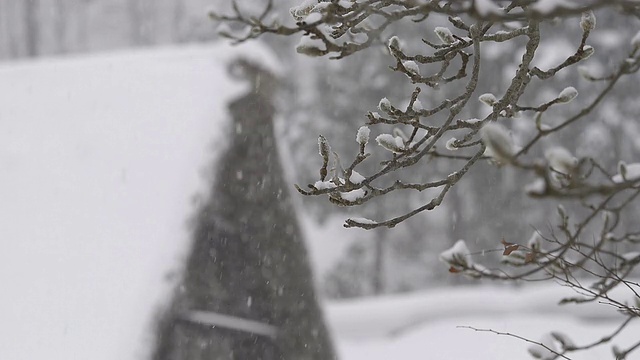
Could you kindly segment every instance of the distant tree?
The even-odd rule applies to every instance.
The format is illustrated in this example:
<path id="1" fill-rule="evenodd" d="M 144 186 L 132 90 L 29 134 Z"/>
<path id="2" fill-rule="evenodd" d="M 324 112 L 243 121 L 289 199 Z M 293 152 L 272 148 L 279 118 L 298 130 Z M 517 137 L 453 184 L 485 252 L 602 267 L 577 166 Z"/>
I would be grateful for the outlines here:
<path id="1" fill-rule="evenodd" d="M 40 38 L 40 20 L 38 15 L 39 7 L 39 0 L 26 0 L 22 3 L 24 7 L 23 11 L 24 21 L 23 25 L 25 30 L 25 37 L 27 56 L 31 57 L 35 57 L 39 54 Z"/>
<path id="2" fill-rule="evenodd" d="M 54 8 L 54 29 L 55 37 L 57 42 L 56 46 L 59 53 L 67 53 L 67 33 L 69 17 L 69 5 L 67 0 L 56 0 L 53 6 Z"/>
<path id="3" fill-rule="evenodd" d="M 179 42 L 184 41 L 185 34 L 184 33 L 184 25 L 185 15 L 186 11 L 184 2 L 181 0 L 174 0 L 173 8 L 172 10 L 173 14 L 172 19 L 172 38 L 174 42 Z"/>
<path id="4" fill-rule="evenodd" d="M 515 0 L 511 1 L 473 0 L 463 1 L 395 0 L 307 0 L 291 10 L 295 25 L 271 18 L 269 5 L 263 14 L 254 10 L 250 16 L 238 5 L 231 14 L 211 14 L 215 20 L 243 24 L 247 29 L 230 36 L 241 42 L 266 34 L 303 35 L 296 51 L 309 56 L 342 59 L 373 47 L 386 47 L 394 70 L 415 87 L 406 93 L 404 102 L 383 96 L 376 111 L 369 112 L 355 135 L 358 150 L 349 158 L 331 149 L 332 138 L 319 137 L 320 168 L 317 180 L 298 192 L 310 196 L 327 196 L 334 205 L 352 207 L 405 192 L 427 193 L 428 199 L 409 210 L 383 218 L 349 218 L 344 226 L 371 229 L 395 226 L 419 214 L 445 206 L 454 189 L 464 187 L 471 190 L 458 194 L 457 200 L 473 204 L 469 232 L 485 237 L 497 228 L 506 236 L 489 239 L 496 246 L 476 250 L 499 250 L 502 264 L 489 267 L 475 262 L 464 239 L 440 255 L 451 273 L 504 281 L 527 280 L 550 280 L 576 290 L 576 296 L 562 299 L 562 303 L 602 302 L 620 312 L 620 327 L 614 333 L 579 346 L 566 336 L 555 332 L 528 350 L 536 358 L 553 359 L 614 341 L 616 335 L 640 315 L 640 285 L 631 279 L 640 260 L 640 229 L 636 214 L 640 192 L 640 163 L 627 164 L 637 153 L 621 149 L 637 149 L 637 126 L 628 117 L 638 117 L 638 101 L 618 102 L 615 88 L 638 92 L 636 75 L 640 66 L 640 34 L 634 36 L 630 19 L 640 18 L 640 2 L 625 0 Z M 435 34 L 421 33 L 423 46 L 408 46 L 402 35 L 389 30 L 399 24 L 406 27 L 431 28 Z M 618 24 L 615 31 L 597 35 L 596 15 Z M 640 347 L 640 341 L 625 348 L 613 347 L 614 356 L 621 360 Z M 618 45 L 606 50 L 607 62 L 598 62 L 594 46 L 614 42 Z M 612 149 L 616 157 L 577 151 L 597 145 Z M 614 131 L 621 123 L 626 130 L 620 139 L 608 141 L 607 131 Z M 475 183 L 465 182 L 478 170 L 490 175 Z M 529 225 L 555 223 L 555 226 L 522 233 Z M 382 153 L 384 158 L 374 170 L 366 165 Z M 408 169 L 419 169 L 425 179 L 416 179 Z M 526 209 L 531 219 L 521 218 L 519 210 Z M 429 25 L 446 18 L 448 25 Z M 578 138 L 578 133 L 589 134 L 589 141 Z M 465 218 L 457 218 L 457 226 L 464 226 Z M 579 76 L 587 81 L 578 87 Z M 377 146 L 369 145 L 372 136 Z M 438 167 L 443 161 L 451 166 Z"/>
<path id="5" fill-rule="evenodd" d="M 155 15 L 156 5 L 154 1 L 144 0 L 128 0 L 127 6 L 130 18 L 131 39 L 134 45 L 148 45 L 153 44 L 155 39 L 154 35 L 155 27 Z"/>
<path id="6" fill-rule="evenodd" d="M 335 358 L 331 341 L 318 304 L 312 275 L 304 243 L 289 196 L 278 154 L 273 122 L 275 111 L 272 101 L 275 84 L 273 76 L 251 62 L 239 60 L 232 67 L 232 73 L 251 84 L 249 93 L 230 103 L 232 139 L 227 150 L 217 163 L 216 174 L 208 199 L 199 210 L 195 222 L 193 245 L 186 263 L 183 280 L 178 286 L 173 303 L 159 324 L 155 360 L 227 359 L 302 360 L 325 360 Z M 233 317 L 230 323 L 210 322 L 211 317 Z"/>

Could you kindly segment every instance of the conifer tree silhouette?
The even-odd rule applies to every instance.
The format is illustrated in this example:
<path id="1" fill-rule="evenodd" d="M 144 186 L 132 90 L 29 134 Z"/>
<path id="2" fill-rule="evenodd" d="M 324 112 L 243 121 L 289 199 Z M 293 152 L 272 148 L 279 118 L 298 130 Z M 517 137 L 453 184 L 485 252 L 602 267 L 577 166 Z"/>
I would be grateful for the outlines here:
<path id="1" fill-rule="evenodd" d="M 273 76 L 253 63 L 239 59 L 230 66 L 231 75 L 248 80 L 251 85 L 249 93 L 233 101 L 229 107 L 233 122 L 233 138 L 227 150 L 217 162 L 215 178 L 208 199 L 197 213 L 193 237 L 193 243 L 181 283 L 176 291 L 172 305 L 159 324 L 154 360 L 235 359 L 264 359 L 326 360 L 336 358 L 314 291 L 312 275 L 303 239 L 289 195 L 274 136 L 272 95 L 276 81 Z M 265 323 L 277 327 L 277 336 L 271 337 L 249 332 L 200 324 L 193 321 L 185 321 L 183 314 L 193 310 L 213 312 Z"/>

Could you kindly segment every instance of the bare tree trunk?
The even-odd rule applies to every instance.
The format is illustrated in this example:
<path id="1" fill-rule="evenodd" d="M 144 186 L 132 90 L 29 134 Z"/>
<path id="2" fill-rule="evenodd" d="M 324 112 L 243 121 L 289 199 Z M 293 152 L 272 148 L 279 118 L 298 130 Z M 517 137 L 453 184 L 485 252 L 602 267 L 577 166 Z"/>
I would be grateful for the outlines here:
<path id="1" fill-rule="evenodd" d="M 143 28 L 142 12 L 140 8 L 140 0 L 128 0 L 128 8 L 130 27 L 130 38 L 133 45 L 140 45 L 144 43 Z"/>
<path id="2" fill-rule="evenodd" d="M 130 18 L 131 38 L 132 44 L 138 46 L 151 44 L 154 42 L 155 20 L 155 14 L 156 6 L 153 1 L 145 0 L 129 0 L 128 5 L 128 10 Z"/>
<path id="3" fill-rule="evenodd" d="M 68 51 L 67 44 L 67 33 L 68 13 L 67 0 L 56 0 L 55 5 L 55 17 L 54 22 L 56 39 L 57 43 L 57 49 L 58 53 L 65 53 Z"/>
<path id="4" fill-rule="evenodd" d="M 0 2 L 0 54 L 2 58 L 12 58 L 11 49 L 11 34 L 9 34 L 10 31 L 9 20 L 11 16 L 7 8 L 8 6 L 6 2 Z"/>
<path id="5" fill-rule="evenodd" d="M 373 272 L 372 285 L 373 293 L 377 295 L 383 294 L 385 290 L 384 275 L 384 270 L 385 244 L 386 240 L 385 238 L 384 229 L 374 229 L 375 235 Z"/>
<path id="6" fill-rule="evenodd" d="M 175 43 L 179 43 L 184 41 L 183 27 L 185 15 L 185 6 L 183 0 L 174 0 L 173 14 L 172 21 L 172 38 Z"/>
<path id="7" fill-rule="evenodd" d="M 25 38 L 27 56 L 32 57 L 36 57 L 39 52 L 39 39 L 40 41 L 39 32 L 40 29 L 38 16 L 39 0 L 24 0 L 23 4 L 24 6 L 24 16 Z"/>
<path id="8" fill-rule="evenodd" d="M 90 37 L 88 23 L 90 1 L 86 0 L 78 3 L 73 3 L 74 10 L 73 11 L 76 17 L 77 25 L 76 31 L 77 37 L 77 44 L 73 44 L 78 48 L 76 49 L 82 51 L 86 51 L 89 49 L 89 45 Z"/>
<path id="9" fill-rule="evenodd" d="M 449 201 L 448 205 L 451 209 L 450 211 L 448 232 L 447 237 L 451 242 L 451 246 L 456 243 L 460 239 L 465 239 L 467 234 L 465 233 L 464 222 L 464 205 L 463 201 L 464 197 L 463 194 L 467 186 L 458 186 L 449 193 Z M 449 284 L 461 284 L 461 277 L 454 276 L 450 276 L 446 278 Z"/>

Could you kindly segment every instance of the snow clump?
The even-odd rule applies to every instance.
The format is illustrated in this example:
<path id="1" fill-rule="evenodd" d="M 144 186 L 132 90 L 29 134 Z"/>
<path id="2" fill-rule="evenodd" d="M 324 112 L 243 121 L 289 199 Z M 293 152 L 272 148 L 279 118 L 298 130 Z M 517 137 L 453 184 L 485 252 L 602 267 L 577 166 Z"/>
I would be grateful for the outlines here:
<path id="1" fill-rule="evenodd" d="M 293 18 L 297 21 L 301 21 L 311 13 L 316 5 L 318 4 L 316 0 L 305 0 L 297 6 L 292 7 L 289 11 Z"/>
<path id="2" fill-rule="evenodd" d="M 539 251 L 541 248 L 541 244 L 542 238 L 540 234 L 536 231 L 535 230 L 527 243 L 527 247 L 531 250 L 535 251 Z"/>
<path id="3" fill-rule="evenodd" d="M 363 182 L 363 181 L 367 179 L 359 173 L 354 170 L 352 170 L 351 175 L 349 178 L 349 181 L 354 184 L 359 184 Z"/>
<path id="4" fill-rule="evenodd" d="M 447 44 L 451 44 L 455 42 L 456 40 L 451 32 L 452 31 L 445 27 L 435 27 L 434 31 L 438 37 L 443 43 Z"/>
<path id="5" fill-rule="evenodd" d="M 412 61 L 403 61 L 402 64 L 403 66 L 407 71 L 408 72 L 413 75 L 420 76 L 420 73 L 419 68 L 416 62 Z"/>
<path id="6" fill-rule="evenodd" d="M 321 14 L 317 12 L 313 12 L 304 18 L 303 22 L 307 24 L 311 24 L 320 21 L 322 18 L 322 14 Z"/>
<path id="7" fill-rule="evenodd" d="M 507 129 L 503 125 L 493 122 L 495 123 L 489 123 L 482 127 L 480 131 L 480 135 L 483 142 L 489 151 L 489 155 L 501 163 L 509 163 L 514 153 L 514 145 Z"/>
<path id="8" fill-rule="evenodd" d="M 424 108 L 420 100 L 416 99 L 413 104 L 412 106 L 412 110 L 418 112 L 424 109 Z"/>
<path id="9" fill-rule="evenodd" d="M 585 60 L 592 56 L 595 50 L 594 49 L 591 45 L 585 45 L 582 50 L 583 50 L 582 58 L 580 59 Z"/>
<path id="10" fill-rule="evenodd" d="M 357 143 L 364 146 L 365 145 L 369 142 L 370 134 L 370 129 L 366 126 L 361 126 L 358 130 L 356 135 L 356 139 Z"/>
<path id="11" fill-rule="evenodd" d="M 627 181 L 635 181 L 640 179 L 640 163 L 628 164 L 622 161 L 621 161 L 618 166 L 619 173 L 612 177 L 612 181 L 616 183 L 621 183 Z"/>
<path id="12" fill-rule="evenodd" d="M 464 240 L 458 240 L 452 247 L 446 250 L 439 255 L 439 259 L 449 265 L 456 270 L 460 270 L 471 267 L 472 263 L 470 256 L 470 252 Z"/>
<path id="13" fill-rule="evenodd" d="M 329 147 L 328 140 L 323 135 L 319 135 L 318 138 L 318 145 L 319 155 L 323 157 L 328 157 L 331 150 L 330 145 Z"/>
<path id="14" fill-rule="evenodd" d="M 525 184 L 524 190 L 527 195 L 532 196 L 539 195 L 543 195 L 546 191 L 546 182 L 541 178 L 537 178 L 537 179 L 530 183 L 526 185 Z"/>
<path id="15" fill-rule="evenodd" d="M 302 36 L 302 37 L 296 47 L 296 51 L 297 53 L 313 57 L 316 57 L 324 55 L 326 48 L 324 43 L 319 39 L 313 39 L 309 36 Z"/>
<path id="16" fill-rule="evenodd" d="M 461 122 L 469 125 L 476 124 L 482 121 L 481 119 L 475 118 L 469 118 L 471 119 L 461 120 Z"/>
<path id="17" fill-rule="evenodd" d="M 377 224 L 377 222 L 373 220 L 367 218 L 361 217 L 357 217 L 355 218 L 350 218 L 351 221 L 361 224 L 366 225 L 373 225 Z"/>
<path id="18" fill-rule="evenodd" d="M 546 150 L 544 155 L 548 162 L 550 167 L 555 171 L 567 175 L 573 173 L 576 168 L 578 164 L 578 159 L 571 154 L 566 148 L 560 146 L 556 146 Z"/>
<path id="19" fill-rule="evenodd" d="M 313 186 L 318 190 L 323 190 L 336 188 L 337 187 L 333 182 L 329 181 L 316 181 Z"/>
<path id="20" fill-rule="evenodd" d="M 397 50 L 401 51 L 401 44 L 399 39 L 397 36 L 393 36 L 389 39 L 388 43 L 388 47 L 391 52 L 395 51 L 393 50 Z"/>
<path id="21" fill-rule="evenodd" d="M 349 202 L 354 202 L 362 198 L 366 195 L 366 193 L 364 189 L 360 188 L 361 189 L 357 189 L 347 192 L 341 192 L 340 195 L 341 198 Z"/>
<path id="22" fill-rule="evenodd" d="M 389 100 L 386 97 L 381 99 L 378 105 L 378 108 L 382 111 L 386 113 L 390 113 L 392 110 L 391 104 Z"/>
<path id="23" fill-rule="evenodd" d="M 402 153 L 405 149 L 405 145 L 402 137 L 398 136 L 394 136 L 390 134 L 382 134 L 376 137 L 376 142 L 382 147 L 386 149 L 395 153 Z"/>
<path id="24" fill-rule="evenodd" d="M 590 31 L 594 29 L 596 25 L 596 19 L 594 14 L 593 11 L 588 11 L 583 13 L 581 18 L 580 25 L 583 31 L 586 32 Z"/>
<path id="25" fill-rule="evenodd" d="M 563 103 L 567 103 L 571 101 L 578 95 L 578 91 L 573 87 L 570 86 L 562 90 L 558 96 L 558 102 Z"/>
<path id="26" fill-rule="evenodd" d="M 634 252 L 628 252 L 620 256 L 624 259 L 625 262 L 630 263 L 635 263 L 639 261 L 640 261 L 640 252 L 636 251 L 632 251 Z"/>
<path id="27" fill-rule="evenodd" d="M 482 102 L 489 106 L 493 106 L 498 102 L 497 99 L 494 94 L 490 93 L 487 93 L 480 95 L 478 99 Z"/>
<path id="28" fill-rule="evenodd" d="M 458 140 L 454 137 L 453 137 L 447 141 L 445 145 L 446 149 L 452 151 L 458 150 L 454 143 Z"/>

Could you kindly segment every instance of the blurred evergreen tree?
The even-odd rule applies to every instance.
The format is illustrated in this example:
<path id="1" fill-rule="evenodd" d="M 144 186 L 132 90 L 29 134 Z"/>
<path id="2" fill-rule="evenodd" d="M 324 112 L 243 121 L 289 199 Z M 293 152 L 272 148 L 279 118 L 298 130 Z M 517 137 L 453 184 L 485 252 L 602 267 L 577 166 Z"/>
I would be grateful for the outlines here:
<path id="1" fill-rule="evenodd" d="M 239 59 L 231 68 L 233 74 L 251 81 L 251 91 L 230 105 L 234 133 L 229 147 L 217 164 L 215 180 L 208 199 L 197 214 L 194 232 L 194 242 L 187 262 L 183 281 L 178 288 L 173 305 L 160 324 L 155 360 L 166 360 L 211 358 L 220 359 L 295 359 L 324 360 L 335 358 L 332 346 L 315 293 L 312 275 L 304 243 L 288 193 L 289 182 L 285 180 L 279 158 L 272 120 L 276 110 L 271 102 L 275 84 L 273 77 L 255 65 Z M 185 322 L 185 315 L 194 310 L 211 312 L 259 322 L 275 326 L 278 330 L 275 339 L 254 333 L 219 328 L 211 329 L 209 324 L 190 320 Z"/>

